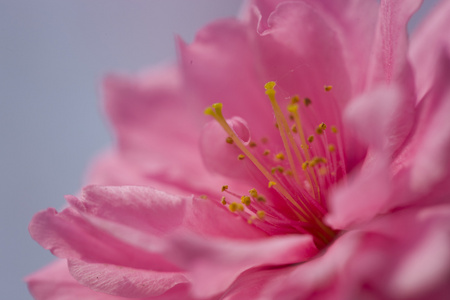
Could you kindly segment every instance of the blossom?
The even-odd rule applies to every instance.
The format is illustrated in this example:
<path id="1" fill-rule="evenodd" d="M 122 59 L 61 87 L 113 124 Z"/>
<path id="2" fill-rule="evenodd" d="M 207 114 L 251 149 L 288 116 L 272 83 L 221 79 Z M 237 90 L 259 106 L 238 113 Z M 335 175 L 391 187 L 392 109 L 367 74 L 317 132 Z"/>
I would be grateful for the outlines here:
<path id="1" fill-rule="evenodd" d="M 450 74 L 449 39 L 441 34 L 449 26 L 450 2 L 445 2 L 429 17 L 409 43 L 405 25 L 422 1 L 280 1 L 251 1 L 244 9 L 241 18 L 217 21 L 201 30 L 191 45 L 178 40 L 179 60 L 177 64 L 132 77 L 112 75 L 104 83 L 105 107 L 117 136 L 117 147 L 98 159 L 90 173 L 90 185 L 83 189 L 80 196 L 67 196 L 68 207 L 60 212 L 50 208 L 35 215 L 29 227 L 32 237 L 61 260 L 27 278 L 30 291 L 36 299 L 427 299 L 444 299 L 449 294 L 448 279 L 450 275 L 450 184 L 450 124 L 447 120 L 450 109 Z"/>

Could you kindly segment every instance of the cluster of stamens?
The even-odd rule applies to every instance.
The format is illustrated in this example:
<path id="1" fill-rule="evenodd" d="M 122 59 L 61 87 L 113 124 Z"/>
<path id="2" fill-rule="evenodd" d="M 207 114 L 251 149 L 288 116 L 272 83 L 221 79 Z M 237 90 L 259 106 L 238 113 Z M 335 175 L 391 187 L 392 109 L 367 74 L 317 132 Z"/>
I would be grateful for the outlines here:
<path id="1" fill-rule="evenodd" d="M 227 206 L 231 212 L 238 214 L 252 224 L 272 234 L 271 228 L 283 226 L 285 232 L 302 232 L 312 234 L 316 239 L 316 243 L 320 246 L 324 246 L 332 240 L 336 233 L 323 223 L 323 218 L 327 211 L 326 204 L 326 199 L 328 187 L 336 182 L 340 176 L 345 175 L 345 165 L 343 159 L 342 141 L 336 126 L 330 126 L 335 144 L 329 143 L 327 134 L 328 126 L 322 121 L 308 137 L 305 133 L 299 109 L 301 102 L 299 96 L 293 96 L 287 108 L 288 118 L 286 118 L 275 98 L 275 82 L 270 82 L 265 85 L 266 93 L 270 101 L 276 120 L 276 125 L 284 147 L 284 151 L 274 153 L 267 147 L 270 141 L 266 138 L 261 138 L 260 143 L 252 140 L 248 143 L 244 143 L 228 124 L 222 113 L 222 103 L 216 103 L 206 109 L 205 114 L 212 116 L 223 128 L 228 135 L 225 142 L 236 147 L 243 153 L 238 155 L 237 160 L 250 160 L 267 181 L 267 188 L 275 190 L 279 196 L 276 201 L 284 201 L 298 220 L 294 223 L 271 205 L 274 199 L 268 199 L 253 188 L 245 195 L 239 195 L 230 191 L 227 185 L 222 186 L 222 191 L 228 195 L 222 197 L 221 203 Z M 308 98 L 303 98 L 303 106 L 307 109 L 311 109 L 312 101 Z M 228 202 L 229 195 L 237 200 Z M 330 91 L 332 86 L 325 86 L 325 91 Z"/>

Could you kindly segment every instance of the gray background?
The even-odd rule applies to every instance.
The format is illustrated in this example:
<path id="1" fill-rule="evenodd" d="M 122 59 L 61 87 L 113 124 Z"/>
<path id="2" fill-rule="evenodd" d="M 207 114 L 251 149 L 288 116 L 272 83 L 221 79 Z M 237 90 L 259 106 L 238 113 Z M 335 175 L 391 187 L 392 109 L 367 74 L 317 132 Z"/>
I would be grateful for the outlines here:
<path id="1" fill-rule="evenodd" d="M 25 275 L 43 266 L 52 260 L 52 256 L 28 237 L 27 225 L 34 213 L 48 207 L 61 208 L 64 203 L 63 194 L 76 194 L 80 187 L 85 168 L 92 157 L 110 144 L 111 138 L 99 109 L 98 85 L 104 73 L 115 70 L 131 72 L 140 70 L 162 61 L 175 58 L 173 37 L 176 32 L 189 42 L 201 26 L 218 17 L 233 16 L 238 12 L 240 1 L 184 0 L 133 1 L 121 0 L 38 0 L 0 0 L 0 193 L 1 197 L 0 222 L 0 299 L 31 299 L 24 284 L 21 280 Z M 425 13 L 436 1 L 428 0 L 420 13 Z M 416 15 L 410 27 L 413 28 L 421 17 Z"/>

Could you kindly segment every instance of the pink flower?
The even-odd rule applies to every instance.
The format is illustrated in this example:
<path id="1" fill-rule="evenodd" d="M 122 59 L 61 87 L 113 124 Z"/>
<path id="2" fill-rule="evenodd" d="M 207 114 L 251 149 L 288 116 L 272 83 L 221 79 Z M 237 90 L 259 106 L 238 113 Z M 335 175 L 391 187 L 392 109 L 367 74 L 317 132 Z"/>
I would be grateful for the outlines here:
<path id="1" fill-rule="evenodd" d="M 105 106 L 117 136 L 117 147 L 100 158 L 91 170 L 89 183 L 79 197 L 67 196 L 68 207 L 59 213 L 52 208 L 36 214 L 29 227 L 32 237 L 62 260 L 26 278 L 35 299 L 446 299 L 450 293 L 450 124 L 447 120 L 450 112 L 450 40 L 444 31 L 450 26 L 450 1 L 443 2 L 416 33 L 409 46 L 405 25 L 422 1 L 324 1 L 267 1 L 251 1 L 240 18 L 218 21 L 201 30 L 191 45 L 178 41 L 180 63 L 134 77 L 109 76 L 104 83 Z"/>

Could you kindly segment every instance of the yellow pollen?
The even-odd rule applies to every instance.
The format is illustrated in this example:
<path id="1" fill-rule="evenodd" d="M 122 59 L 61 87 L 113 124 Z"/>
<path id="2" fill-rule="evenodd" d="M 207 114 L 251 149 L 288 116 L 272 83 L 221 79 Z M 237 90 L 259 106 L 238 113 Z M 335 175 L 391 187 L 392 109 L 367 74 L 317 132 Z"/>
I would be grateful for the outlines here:
<path id="1" fill-rule="evenodd" d="M 249 196 L 245 196 L 245 195 L 241 197 L 241 202 L 246 205 L 248 206 L 249 204 L 250 206 L 251 200 Z"/>
<path id="2" fill-rule="evenodd" d="M 226 143 L 231 144 L 233 144 L 233 139 L 231 137 L 227 137 L 226 139 Z"/>
<path id="3" fill-rule="evenodd" d="M 286 170 L 285 174 L 289 176 L 293 176 L 293 174 L 292 170 Z"/>
<path id="4" fill-rule="evenodd" d="M 239 211 L 243 211 L 244 209 L 243 205 L 235 202 L 232 202 L 231 204 L 230 202 L 229 209 L 232 213 L 233 212 Z"/>
<path id="5" fill-rule="evenodd" d="M 307 107 L 313 102 L 308 98 L 304 98 L 303 102 L 305 106 L 306 107 Z"/>
<path id="6" fill-rule="evenodd" d="M 300 100 L 299 101 L 299 97 L 300 96 L 296 95 L 292 97 L 291 100 L 291 104 L 295 104 L 299 102 Z"/>
<path id="7" fill-rule="evenodd" d="M 269 81 L 271 82 L 267 82 L 264 86 L 265 89 L 268 90 L 273 90 L 276 85 L 277 84 L 273 81 Z"/>
<path id="8" fill-rule="evenodd" d="M 333 87 L 330 85 L 325 85 L 324 88 L 325 91 L 327 92 L 331 91 Z"/>
<path id="9" fill-rule="evenodd" d="M 249 190 L 249 193 L 251 197 L 256 198 L 258 197 L 258 193 L 256 189 L 255 188 L 251 188 L 253 189 Z"/>
<path id="10" fill-rule="evenodd" d="M 284 160 L 285 158 L 284 154 L 283 153 L 279 153 L 275 155 L 275 159 L 276 158 L 280 160 Z"/>
<path id="11" fill-rule="evenodd" d="M 332 144 L 331 143 L 328 147 L 328 148 L 330 152 L 334 152 L 336 149 L 334 145 Z"/>
<path id="12" fill-rule="evenodd" d="M 320 135 L 323 134 L 323 130 L 319 127 L 316 128 L 316 133 Z"/>
<path id="13" fill-rule="evenodd" d="M 253 141 L 252 140 L 249 144 L 249 147 L 253 148 L 257 146 L 257 144 Z"/>
<path id="14" fill-rule="evenodd" d="M 266 149 L 265 151 L 264 149 L 263 155 L 268 156 L 270 154 L 270 150 Z"/>
<path id="15" fill-rule="evenodd" d="M 333 133 L 337 133 L 338 131 L 336 127 L 337 126 L 331 126 L 331 130 Z"/>
<path id="16" fill-rule="evenodd" d="M 266 213 L 264 211 L 260 210 L 258 211 L 256 212 L 258 213 L 256 213 L 259 219 L 263 219 L 265 217 Z"/>
<path id="17" fill-rule="evenodd" d="M 272 181 L 269 181 L 268 186 L 270 189 L 271 187 L 276 185 L 276 182 Z"/>
<path id="18" fill-rule="evenodd" d="M 319 127 L 323 130 L 325 130 L 327 128 L 326 124 L 322 122 L 323 123 L 319 124 Z"/>
<path id="19" fill-rule="evenodd" d="M 207 199 L 207 195 L 200 195 L 200 198 L 203 199 Z"/>
<path id="20" fill-rule="evenodd" d="M 224 195 L 221 199 L 221 203 L 224 205 L 226 205 L 227 204 L 225 196 Z"/>
<path id="21" fill-rule="evenodd" d="M 222 191 L 223 192 L 227 190 L 228 190 L 228 185 L 223 185 L 221 189 Z"/>
<path id="22" fill-rule="evenodd" d="M 297 130 L 297 128 L 295 124 L 294 123 L 291 128 L 291 131 L 295 133 L 299 132 Z"/>
<path id="23" fill-rule="evenodd" d="M 305 170 L 306 170 L 309 164 L 309 162 L 307 161 L 302 164 L 302 169 Z"/>
<path id="24" fill-rule="evenodd" d="M 308 137 L 308 142 L 310 142 L 310 143 L 314 141 L 314 136 L 312 135 Z"/>
<path id="25" fill-rule="evenodd" d="M 241 154 L 239 154 L 237 158 L 239 160 L 243 160 L 245 157 L 245 155 Z"/>

